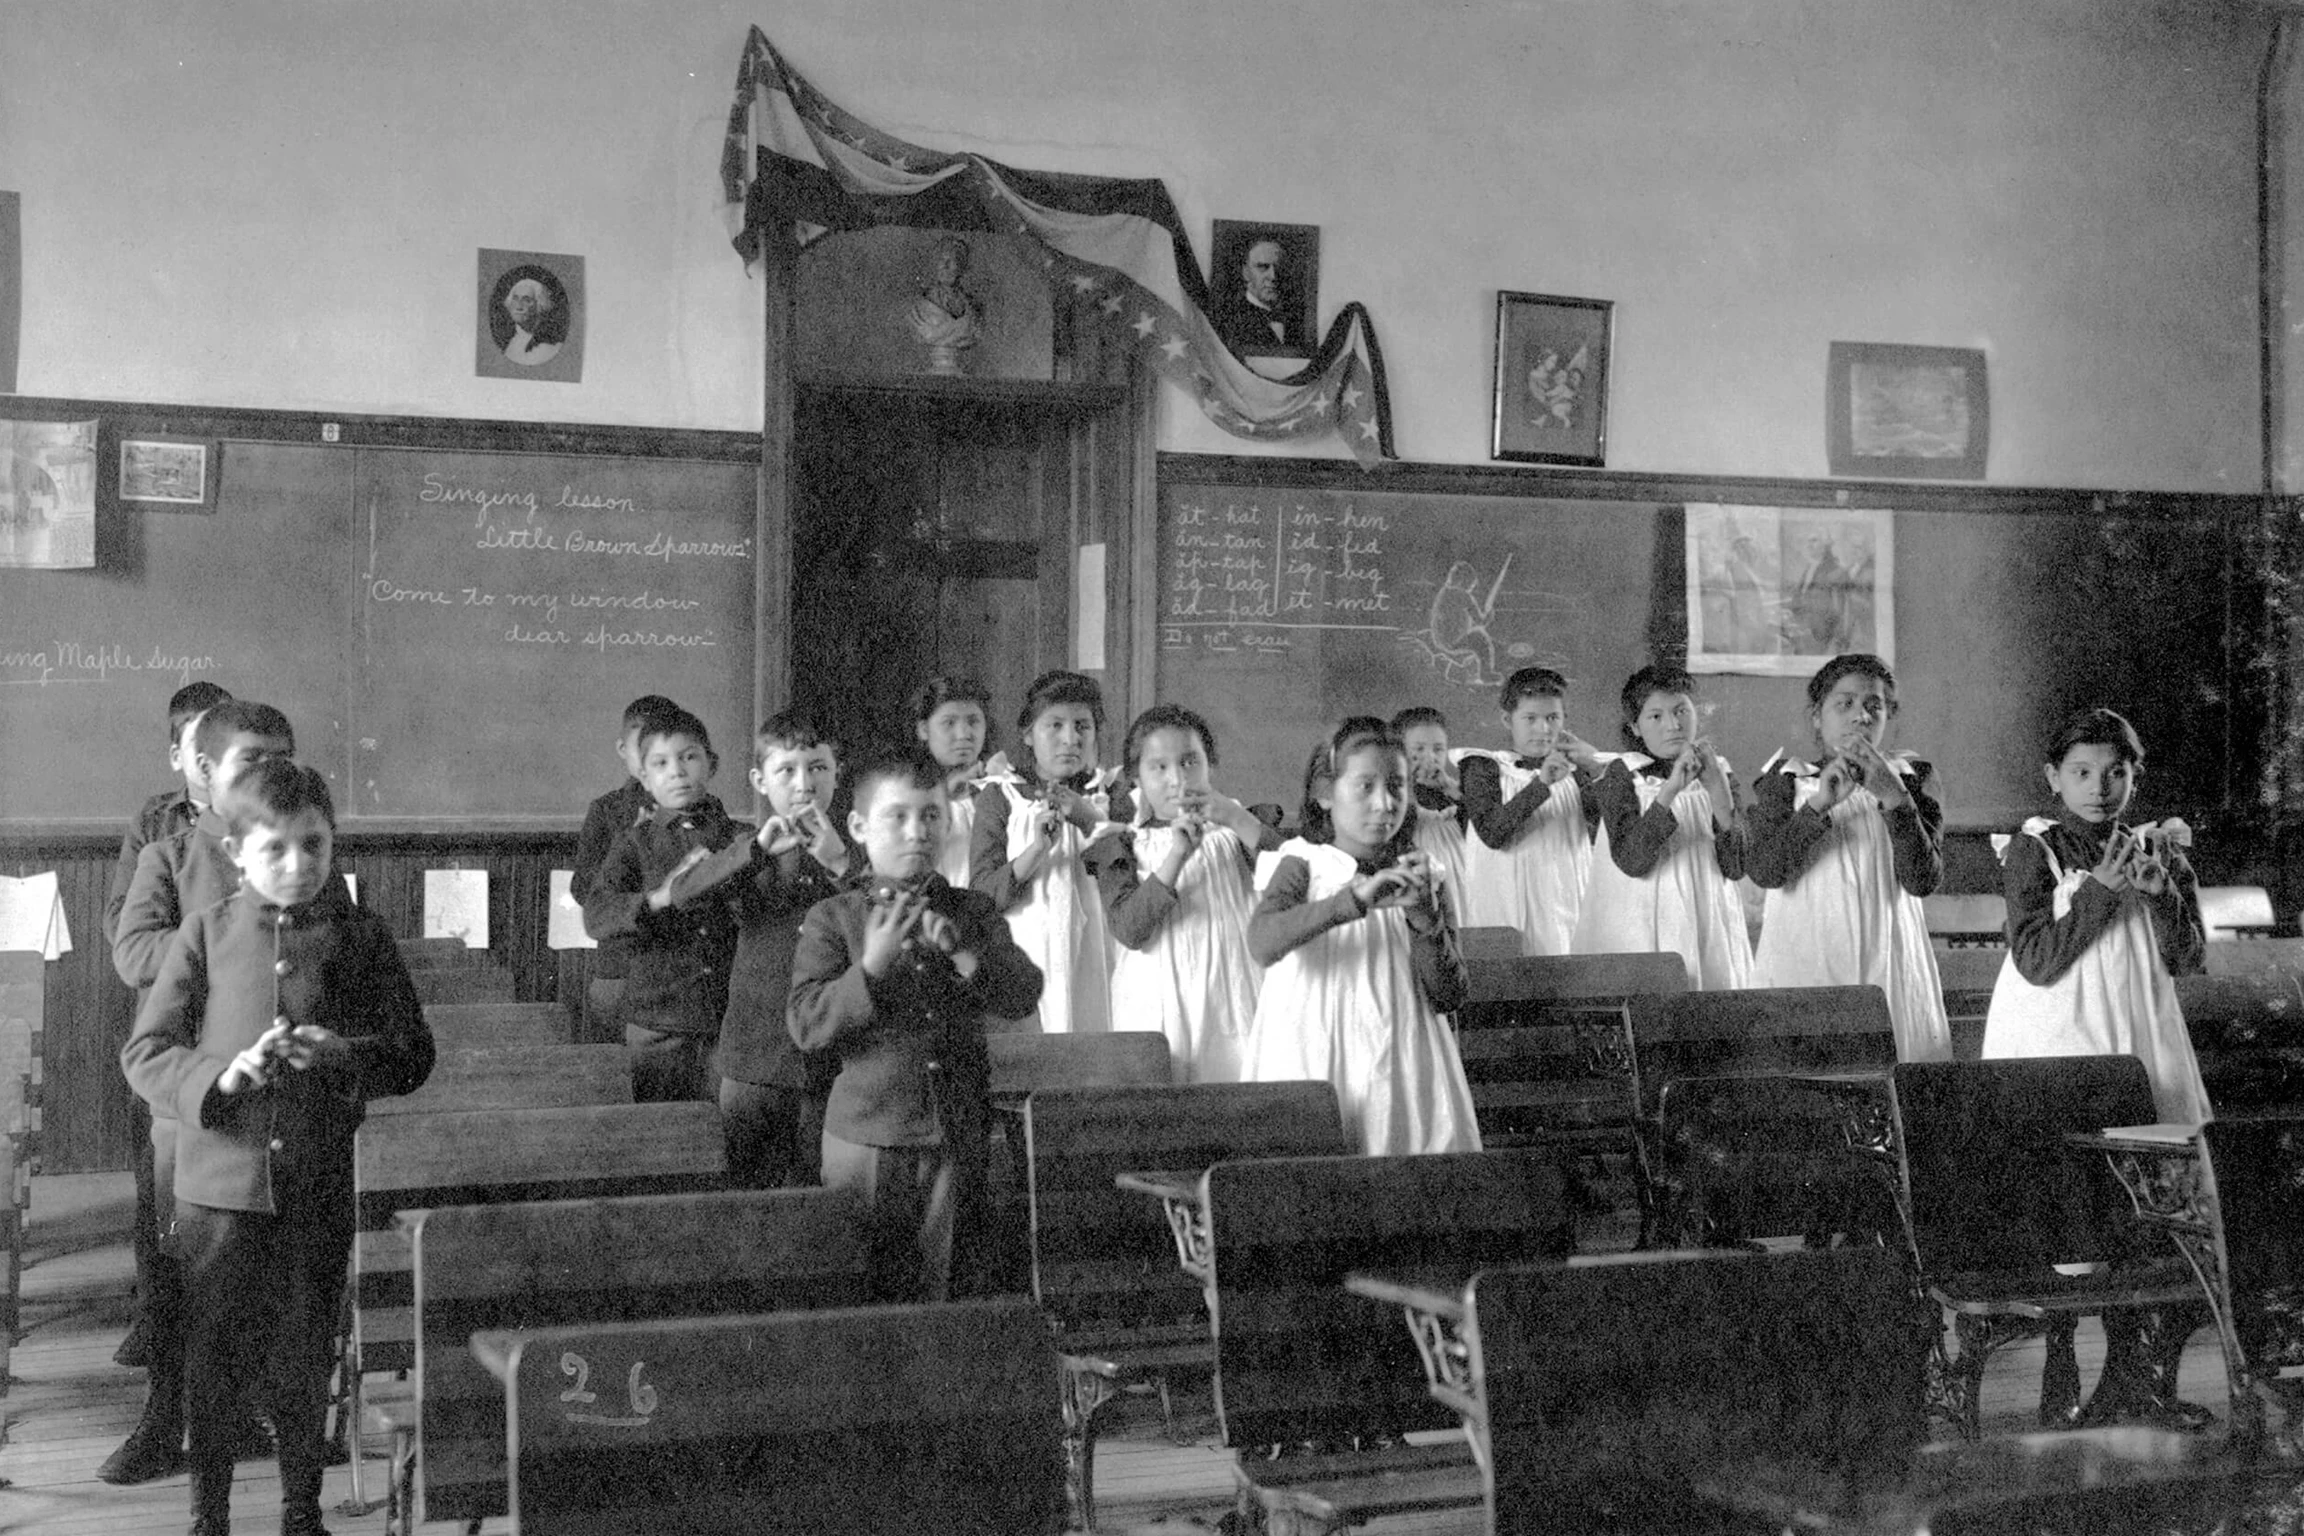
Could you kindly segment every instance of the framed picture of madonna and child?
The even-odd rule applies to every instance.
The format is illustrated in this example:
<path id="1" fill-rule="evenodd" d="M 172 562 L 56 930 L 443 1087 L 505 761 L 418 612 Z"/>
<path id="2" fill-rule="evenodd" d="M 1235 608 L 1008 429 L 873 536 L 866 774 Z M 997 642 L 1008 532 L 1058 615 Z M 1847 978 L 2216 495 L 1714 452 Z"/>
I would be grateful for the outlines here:
<path id="1" fill-rule="evenodd" d="M 1498 293 L 1493 385 L 1491 458 L 1503 460 L 1599 467 L 1605 464 L 1606 418 L 1614 304 L 1601 300 L 1505 291 Z"/>

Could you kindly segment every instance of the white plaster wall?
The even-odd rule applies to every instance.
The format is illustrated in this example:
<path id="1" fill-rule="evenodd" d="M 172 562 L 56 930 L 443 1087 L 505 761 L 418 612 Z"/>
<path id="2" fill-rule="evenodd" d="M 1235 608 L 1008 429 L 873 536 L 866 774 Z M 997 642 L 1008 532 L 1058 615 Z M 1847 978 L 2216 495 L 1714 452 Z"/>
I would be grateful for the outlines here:
<path id="1" fill-rule="evenodd" d="M 1821 476 L 1825 348 L 1835 338 L 1983 347 L 1991 360 L 1994 482 L 2237 491 L 2255 486 L 2253 87 L 2267 21 L 2251 8 L 2199 0 L 1517 0 L 1409 5 L 1371 1 L 846 0 L 809 6 L 597 0 L 212 0 L 205 4 L 15 0 L 0 9 L 0 184 L 25 194 L 24 392 L 269 406 L 756 429 L 759 293 L 728 251 L 715 174 L 721 130 L 743 26 L 755 20 L 833 98 L 897 133 L 1042 168 L 1165 177 L 1202 251 L 1213 216 L 1322 225 L 1324 310 L 1356 297 L 1373 310 L 1391 367 L 1401 453 L 1439 462 L 1485 462 L 1494 290 L 1510 288 L 1612 298 L 1619 306 L 1609 459 L 1612 468 Z M 480 244 L 583 253 L 593 305 L 584 383 L 571 387 L 473 377 L 469 287 Z M 1251 452 L 1167 394 L 1163 447 Z"/>

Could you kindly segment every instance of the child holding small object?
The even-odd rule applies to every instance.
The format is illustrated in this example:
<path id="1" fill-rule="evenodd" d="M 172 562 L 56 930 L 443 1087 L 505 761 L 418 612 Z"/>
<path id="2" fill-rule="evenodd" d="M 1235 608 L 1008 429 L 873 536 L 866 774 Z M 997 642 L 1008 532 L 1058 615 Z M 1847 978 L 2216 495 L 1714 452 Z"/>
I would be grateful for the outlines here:
<path id="1" fill-rule="evenodd" d="M 1180 1083 L 1238 1083 L 1245 1073 L 1244 1050 L 1262 971 L 1249 953 L 1247 928 L 1254 901 L 1250 880 L 1256 854 L 1281 840 L 1240 804 L 1211 785 L 1216 756 L 1213 734 L 1200 715 L 1175 705 L 1156 705 L 1133 722 L 1122 753 L 1137 791 L 1136 823 L 1098 836 L 1084 854 L 1104 901 L 1108 929 L 1118 948 L 1110 983 L 1115 1030 L 1158 1030 L 1169 1039 L 1174 1080 Z"/>
<path id="2" fill-rule="evenodd" d="M 1512 928 L 1521 934 L 1523 953 L 1534 955 L 1570 954 L 1592 862 L 1591 844 L 1599 803 L 1589 790 L 1601 764 L 1595 751 L 1566 727 L 1565 710 L 1566 678 L 1551 669 L 1530 666 L 1513 672 L 1499 689 L 1498 704 L 1513 745 L 1509 752 L 1466 751 L 1458 753 L 1468 834 L 1465 840 L 1466 922 Z"/>
<path id="3" fill-rule="evenodd" d="M 968 677 L 937 676 L 921 686 L 913 701 L 914 734 L 946 771 L 950 810 L 938 870 L 949 883 L 968 885 L 976 798 L 988 773 L 1009 771 L 1004 758 L 987 765 L 982 756 L 989 739 L 990 695 L 983 685 Z"/>
<path id="4" fill-rule="evenodd" d="M 2143 746 L 2127 719 L 2101 707 L 2068 718 L 2050 739 L 2043 768 L 2059 812 L 2026 821 L 2003 855 L 2009 949 L 1989 1006 L 1981 1055 L 1990 1058 L 2128 1053 L 2143 1061 L 2160 1121 L 2196 1125 L 2212 1113 L 2172 978 L 2201 969 L 2206 947 L 2195 876 L 2183 852 L 2191 833 L 2180 821 L 2130 828 L 2120 823 L 2143 767 Z M 2053 1428 L 2144 1415 L 2196 1428 L 2207 1412 L 2175 1398 L 2175 1380 L 2184 1337 L 2197 1322 L 2180 1311 L 2155 1318 L 2152 1339 L 2132 1309 L 2105 1312 L 2106 1362 L 2095 1397 L 2082 1410 L 2071 1319 L 2050 1324 L 2039 1420 Z"/>
<path id="5" fill-rule="evenodd" d="M 1096 758 L 1104 719 L 1102 693 L 1092 678 L 1058 669 L 1033 681 L 1017 721 L 1022 738 L 1015 772 L 989 776 L 977 796 L 969 881 L 1006 915 L 1015 940 L 1046 977 L 1039 1007 L 1040 1030 L 1047 1033 L 1097 1033 L 1109 1030 L 1109 953 L 1103 908 L 1083 857 L 1089 842 L 1111 824 L 1111 774 L 1097 769 Z"/>
<path id="6" fill-rule="evenodd" d="M 766 812 L 756 835 L 741 836 L 671 880 L 671 905 L 681 909 L 716 895 L 728 902 L 738 933 L 715 1059 L 730 1178 L 737 1186 L 764 1189 L 818 1183 L 824 1102 L 832 1062 L 802 1052 L 793 1042 L 786 1021 L 793 955 L 801 920 L 814 904 L 834 895 L 855 861 L 830 812 L 837 772 L 836 750 L 803 714 L 788 710 L 771 717 L 755 734 L 750 781 Z"/>
<path id="7" fill-rule="evenodd" d="M 1817 762 L 1807 764 L 1779 751 L 1757 779 L 1745 867 L 1767 896 L 1752 977 L 1758 987 L 1874 985 L 1884 993 L 1901 1061 L 1948 1060 L 1952 1050 L 1939 973 L 1921 902 L 1942 880 L 1942 813 L 1927 763 L 1883 753 L 1882 743 L 1897 708 L 1895 679 L 1879 656 L 1854 653 L 1835 657 L 1813 675 L 1807 689 Z"/>
<path id="8" fill-rule="evenodd" d="M 278 759 L 263 762 L 219 789 L 225 848 L 243 878 L 237 893 L 191 914 L 172 943 L 120 1060 L 136 1092 L 177 1126 L 172 1244 L 182 1270 L 186 1397 L 194 1536 L 229 1536 L 234 1439 L 247 1374 L 270 1365 L 286 1536 L 324 1536 L 319 1504 L 334 1341 L 353 1233 L 353 1144 L 368 1098 L 412 1092 L 429 1076 L 435 1052 L 412 981 L 383 922 L 349 903 L 341 881 L 330 878 L 334 812 L 319 773 Z"/>
<path id="9" fill-rule="evenodd" d="M 1623 739 L 1634 749 L 1613 761 L 1592 787 L 1600 818 L 1599 843 L 1573 942 L 1574 953 L 1671 952 L 1682 956 L 1692 990 L 1736 989 L 1750 985 L 1751 947 L 1734 881 L 1744 873 L 1745 834 L 1729 767 L 1698 734 L 1693 679 L 1677 668 L 1648 666 L 1628 678 L 1621 695 Z"/>
<path id="10" fill-rule="evenodd" d="M 1429 858 L 1453 919 L 1460 926 L 1467 925 L 1466 844 L 1460 777 L 1451 756 L 1448 721 L 1440 709 L 1415 705 L 1394 715 L 1389 727 L 1400 736 L 1408 754 L 1413 804 L 1410 829 L 1415 847 Z"/>
<path id="11" fill-rule="evenodd" d="M 1347 1130 L 1369 1155 L 1478 1150 L 1480 1144 L 1468 1082 L 1452 1034 L 1440 1016 L 1461 1006 L 1468 980 L 1452 922 L 1433 884 L 1430 861 L 1401 837 L 1410 801 L 1406 749 L 1383 721 L 1365 717 L 1346 720 L 1307 769 L 1302 835 L 1260 858 L 1257 870 L 1259 901 L 1248 930 L 1251 952 L 1267 967 L 1248 1046 L 1251 1081 L 1319 1080 L 1334 1086 Z"/>

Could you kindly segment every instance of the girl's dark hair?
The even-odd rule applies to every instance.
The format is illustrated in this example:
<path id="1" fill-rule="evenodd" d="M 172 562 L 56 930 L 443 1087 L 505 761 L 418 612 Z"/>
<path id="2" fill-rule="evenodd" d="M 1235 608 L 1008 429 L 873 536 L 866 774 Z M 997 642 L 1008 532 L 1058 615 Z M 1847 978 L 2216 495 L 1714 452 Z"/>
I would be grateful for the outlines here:
<path id="1" fill-rule="evenodd" d="M 1094 728 L 1101 738 L 1106 724 L 1101 691 L 1095 681 L 1077 672 L 1059 669 L 1043 673 L 1030 684 L 1016 725 L 1024 739 L 1019 748 L 1031 778 L 1039 778 L 1039 769 L 1031 751 L 1029 737 L 1033 724 L 1047 709 L 1060 704 L 1082 705 L 1090 709 Z"/>
<path id="2" fill-rule="evenodd" d="M 1218 763 L 1216 740 L 1205 719 L 1186 707 L 1170 704 L 1155 704 L 1140 714 L 1130 727 L 1123 745 L 1122 761 L 1130 776 L 1134 778 L 1143 748 L 1150 735 L 1159 730 L 1175 730 L 1195 734 L 1204 749 L 1209 767 L 1214 768 Z"/>
<path id="3" fill-rule="evenodd" d="M 1898 708 L 1896 679 L 1889 665 L 1879 656 L 1869 653 L 1845 653 L 1832 658 L 1811 677 L 1807 686 L 1807 699 L 1811 711 L 1817 710 L 1839 682 L 1850 676 L 1869 676 L 1881 682 L 1887 695 L 1888 713 L 1892 719 Z"/>
<path id="4" fill-rule="evenodd" d="M 1356 716 L 1345 719 L 1329 739 L 1315 748 L 1307 764 L 1299 821 L 1300 835 L 1309 842 L 1326 843 L 1333 839 L 1333 825 L 1326 808 L 1320 805 L 1319 796 L 1324 790 L 1331 793 L 1340 767 L 1356 751 L 1372 746 L 1406 755 L 1400 735 L 1384 720 L 1371 716 Z M 1405 818 L 1390 850 L 1394 852 L 1412 842 L 1412 821 Z"/>
<path id="5" fill-rule="evenodd" d="M 2049 738 L 2044 763 L 2051 768 L 2059 767 L 2073 748 L 2082 745 L 2099 745 L 2109 747 L 2131 765 L 2140 766 L 2144 763 L 2144 749 L 2136 731 L 2127 719 L 2111 709 L 2099 707 L 2082 711 L 2067 718 Z"/>
<path id="6" fill-rule="evenodd" d="M 914 693 L 911 704 L 912 720 L 915 724 L 924 723 L 943 705 L 955 702 L 974 702 L 983 711 L 988 728 L 991 721 L 991 696 L 985 686 L 972 677 L 957 675 L 940 675 L 929 679 Z"/>
<path id="7" fill-rule="evenodd" d="M 1429 706 L 1411 706 L 1396 713 L 1389 722 L 1391 731 L 1403 737 L 1408 730 L 1424 727 L 1436 727 L 1444 731 L 1449 729 L 1448 722 L 1442 710 Z"/>
<path id="8" fill-rule="evenodd" d="M 267 759 L 239 776 L 219 798 L 218 808 L 234 838 L 244 838 L 256 824 L 279 827 L 306 811 L 317 812 L 332 830 L 336 824 L 331 796 L 321 772 L 285 759 Z"/>
<path id="9" fill-rule="evenodd" d="M 1696 689 L 1693 677 L 1682 668 L 1663 665 L 1649 665 L 1635 672 L 1626 682 L 1620 695 L 1621 733 L 1627 745 L 1636 749 L 1643 745 L 1636 726 L 1647 699 L 1656 694 L 1685 694 L 1693 697 Z"/>

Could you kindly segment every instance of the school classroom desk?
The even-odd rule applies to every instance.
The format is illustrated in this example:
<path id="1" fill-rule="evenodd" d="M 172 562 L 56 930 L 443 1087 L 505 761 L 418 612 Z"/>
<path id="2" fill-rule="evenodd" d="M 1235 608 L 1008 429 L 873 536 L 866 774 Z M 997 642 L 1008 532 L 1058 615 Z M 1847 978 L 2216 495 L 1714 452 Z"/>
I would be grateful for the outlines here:
<path id="1" fill-rule="evenodd" d="M 1209 1258 L 1212 1243 L 1201 1195 L 1204 1169 L 1188 1170 L 1150 1170 L 1123 1172 L 1114 1179 L 1119 1188 L 1149 1195 L 1161 1201 L 1176 1245 L 1180 1264 L 1187 1274 L 1205 1285 L 1210 1281 Z"/>

